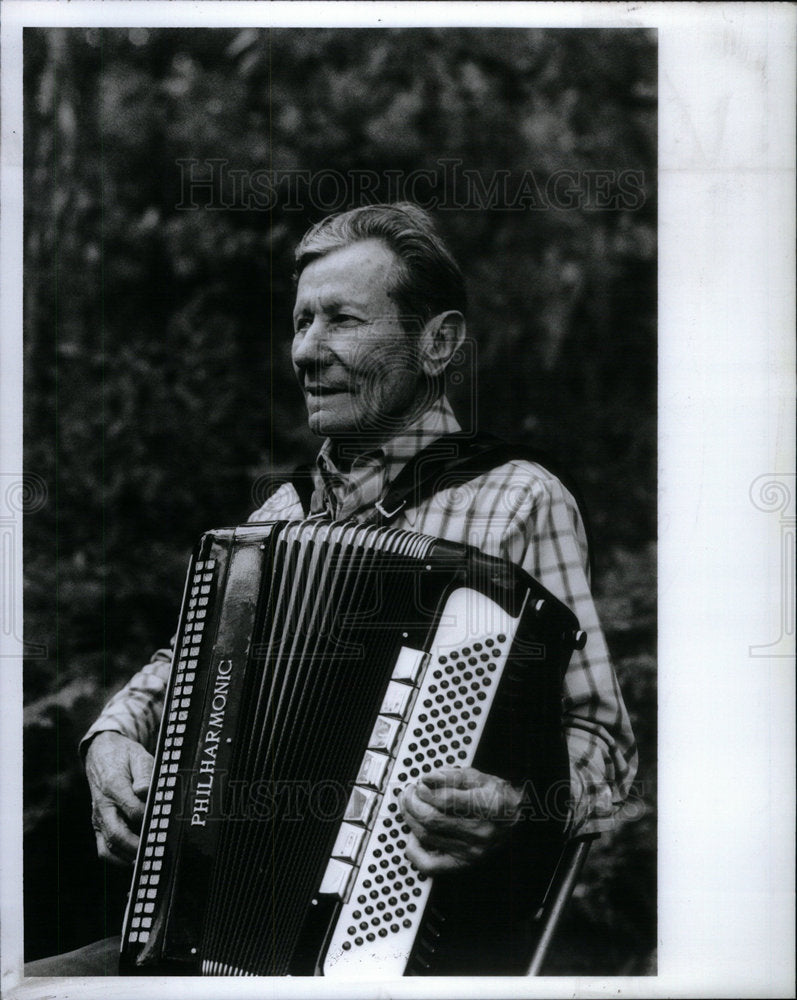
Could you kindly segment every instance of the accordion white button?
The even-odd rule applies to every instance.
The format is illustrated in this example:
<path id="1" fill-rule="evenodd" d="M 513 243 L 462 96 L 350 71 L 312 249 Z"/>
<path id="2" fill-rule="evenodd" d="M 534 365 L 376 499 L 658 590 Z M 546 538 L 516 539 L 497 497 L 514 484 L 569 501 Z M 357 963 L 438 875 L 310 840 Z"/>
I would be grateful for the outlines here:
<path id="1" fill-rule="evenodd" d="M 405 713 L 412 691 L 407 685 L 391 681 L 389 684 L 380 710 L 382 714 L 402 717 Z"/>
<path id="2" fill-rule="evenodd" d="M 319 894 L 331 894 L 345 899 L 355 871 L 353 866 L 333 857 L 329 862 L 319 889 Z"/>
<path id="3" fill-rule="evenodd" d="M 365 825 L 369 824 L 377 799 L 376 793 L 367 789 L 361 788 L 355 786 L 352 790 L 344 816 L 344 821 L 350 822 L 361 823 Z"/>
<path id="4" fill-rule="evenodd" d="M 381 789 L 387 772 L 390 758 L 383 754 L 366 751 L 355 784 L 364 785 L 376 789 Z"/>
<path id="5" fill-rule="evenodd" d="M 394 680 L 402 680 L 415 684 L 419 675 L 425 654 L 423 650 L 417 650 L 406 647 L 401 647 L 392 676 Z"/>
<path id="6" fill-rule="evenodd" d="M 352 862 L 356 861 L 361 849 L 366 833 L 365 829 L 343 821 L 338 834 L 332 852 L 332 857 Z"/>
<path id="7" fill-rule="evenodd" d="M 377 750 L 385 750 L 388 754 L 392 752 L 395 746 L 400 724 L 399 720 L 387 718 L 383 716 L 378 716 L 373 731 L 368 744 L 368 749 Z"/>

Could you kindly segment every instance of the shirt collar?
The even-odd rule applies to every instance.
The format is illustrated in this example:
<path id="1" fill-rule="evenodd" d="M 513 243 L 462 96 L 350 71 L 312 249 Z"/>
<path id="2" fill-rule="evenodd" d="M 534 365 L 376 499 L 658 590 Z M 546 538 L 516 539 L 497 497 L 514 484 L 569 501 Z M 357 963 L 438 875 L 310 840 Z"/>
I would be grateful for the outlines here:
<path id="1" fill-rule="evenodd" d="M 381 446 L 365 452 L 354 459 L 349 472 L 344 474 L 336 465 L 333 456 L 333 443 L 329 438 L 325 440 L 316 459 L 315 490 L 310 512 L 317 513 L 329 506 L 337 517 L 347 517 L 379 500 L 387 486 L 413 457 L 433 441 L 447 434 L 459 431 L 460 427 L 447 398 L 443 396 L 438 399 L 418 417 Z"/>

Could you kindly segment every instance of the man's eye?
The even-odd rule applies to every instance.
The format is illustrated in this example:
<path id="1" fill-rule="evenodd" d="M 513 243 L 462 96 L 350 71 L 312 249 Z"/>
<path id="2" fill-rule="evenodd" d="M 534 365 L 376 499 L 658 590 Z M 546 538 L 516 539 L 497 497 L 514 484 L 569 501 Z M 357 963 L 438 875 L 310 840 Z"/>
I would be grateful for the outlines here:
<path id="1" fill-rule="evenodd" d="M 360 322 L 359 318 L 348 314 L 340 313 L 334 315 L 332 318 L 332 323 L 337 326 L 350 326 L 358 324 Z"/>
<path id="2" fill-rule="evenodd" d="M 297 334 L 304 331 L 310 326 L 311 322 L 310 317 L 305 316 L 301 316 L 295 320 L 294 325 L 294 329 Z"/>

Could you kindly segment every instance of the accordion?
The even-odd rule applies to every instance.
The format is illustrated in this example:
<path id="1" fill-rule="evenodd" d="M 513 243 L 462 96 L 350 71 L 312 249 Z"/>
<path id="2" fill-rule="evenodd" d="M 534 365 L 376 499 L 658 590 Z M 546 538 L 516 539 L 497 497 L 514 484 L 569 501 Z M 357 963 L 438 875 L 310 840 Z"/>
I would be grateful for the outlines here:
<path id="1" fill-rule="evenodd" d="M 584 637 L 573 614 L 520 568 L 466 546 L 406 531 L 311 519 L 297 522 L 264 522 L 205 533 L 190 561 L 142 834 L 123 926 L 120 971 L 133 974 L 256 975 L 394 976 L 462 971 L 455 955 L 473 954 L 473 924 L 485 949 L 489 924 L 503 941 L 502 920 L 534 904 L 526 869 L 540 867 L 541 844 L 560 843 L 566 810 L 550 808 L 550 793 L 567 787 L 567 756 L 561 728 L 563 671 Z M 455 875 L 426 878 L 404 855 L 408 830 L 400 811 L 400 793 L 407 785 L 440 766 L 472 766 L 523 786 L 526 814 L 493 858 Z"/>

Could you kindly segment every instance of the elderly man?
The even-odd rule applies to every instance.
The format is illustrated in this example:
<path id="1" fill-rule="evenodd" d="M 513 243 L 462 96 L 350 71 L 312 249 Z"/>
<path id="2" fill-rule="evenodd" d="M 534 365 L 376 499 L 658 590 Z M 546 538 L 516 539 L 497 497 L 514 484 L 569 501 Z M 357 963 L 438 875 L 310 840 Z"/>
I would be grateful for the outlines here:
<path id="1" fill-rule="evenodd" d="M 572 834 L 607 829 L 634 776 L 636 760 L 632 734 L 589 591 L 586 538 L 577 504 L 562 483 L 542 466 L 517 456 L 471 476 L 463 505 L 461 489 L 409 490 L 398 503 L 386 503 L 403 470 L 421 468 L 416 458 L 427 446 L 460 430 L 444 391 L 444 373 L 465 335 L 466 296 L 461 272 L 425 213 L 411 204 L 369 206 L 325 219 L 307 233 L 296 250 L 297 277 L 292 361 L 306 404 L 310 429 L 325 441 L 303 487 L 301 479 L 281 486 L 250 519 L 292 519 L 323 512 L 332 518 L 383 523 L 469 545 L 520 565 L 575 612 L 589 639 L 585 650 L 575 652 L 563 683 L 564 733 L 569 761 L 569 808 L 559 827 Z M 82 742 L 93 799 L 93 818 L 100 857 L 121 863 L 133 860 L 153 761 L 152 755 L 170 668 L 170 650 L 161 650 L 108 704 Z M 523 810 L 522 791 L 497 777 L 472 769 L 443 768 L 406 787 L 400 805 L 411 831 L 405 853 L 424 874 L 448 877 L 515 865 L 501 852 Z M 498 971 L 488 962 L 472 964 L 466 971 Z M 515 869 L 503 872 L 511 882 Z"/>

